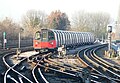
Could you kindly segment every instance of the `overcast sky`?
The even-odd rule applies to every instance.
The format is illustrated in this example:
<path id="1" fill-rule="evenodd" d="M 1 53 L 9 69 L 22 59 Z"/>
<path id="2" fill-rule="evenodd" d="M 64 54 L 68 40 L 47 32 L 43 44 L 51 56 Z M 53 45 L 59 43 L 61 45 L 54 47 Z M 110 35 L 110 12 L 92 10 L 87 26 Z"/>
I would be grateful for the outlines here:
<path id="1" fill-rule="evenodd" d="M 33 9 L 45 11 L 48 14 L 50 14 L 51 11 L 57 10 L 61 10 L 61 11 L 66 13 L 70 18 L 74 13 L 75 12 L 82 10 L 90 12 L 97 12 L 101 11 L 102 12 L 106 12 L 110 14 L 115 20 L 118 14 L 118 7 L 119 9 L 120 0 L 0 0 L 0 19 L 4 19 L 6 17 L 10 17 L 14 19 L 16 21 L 20 21 L 23 14 L 24 14 L 29 10 Z"/>

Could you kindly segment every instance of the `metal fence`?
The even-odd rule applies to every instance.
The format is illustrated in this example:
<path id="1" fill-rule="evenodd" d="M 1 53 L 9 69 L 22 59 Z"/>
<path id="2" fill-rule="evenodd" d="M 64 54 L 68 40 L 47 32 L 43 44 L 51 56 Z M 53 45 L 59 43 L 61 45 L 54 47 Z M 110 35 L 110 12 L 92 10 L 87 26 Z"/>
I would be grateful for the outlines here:
<path id="1" fill-rule="evenodd" d="M 6 42 L 5 48 L 18 48 L 19 41 L 17 40 L 7 40 L 7 44 Z M 20 47 L 25 47 L 34 45 L 33 44 L 33 40 L 31 39 L 27 39 L 29 40 L 21 40 L 20 43 Z M 0 49 L 4 48 L 3 47 L 3 43 L 4 42 L 0 41 Z"/>

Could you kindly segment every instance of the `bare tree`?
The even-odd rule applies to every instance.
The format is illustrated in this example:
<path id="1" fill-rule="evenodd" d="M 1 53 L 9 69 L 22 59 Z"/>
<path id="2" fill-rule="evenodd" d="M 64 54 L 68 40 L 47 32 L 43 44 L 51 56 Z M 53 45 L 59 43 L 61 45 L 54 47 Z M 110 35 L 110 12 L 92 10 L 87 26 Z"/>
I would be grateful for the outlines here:
<path id="1" fill-rule="evenodd" d="M 89 31 L 90 19 L 90 14 L 83 11 L 79 11 L 79 12 L 74 14 L 72 18 L 72 30 L 81 31 Z"/>
<path id="2" fill-rule="evenodd" d="M 117 24 L 120 24 L 120 5 L 119 3 L 118 15 L 117 20 Z"/>
<path id="3" fill-rule="evenodd" d="M 115 30 L 115 35 L 114 39 L 119 40 L 120 38 L 120 4 L 119 6 L 118 15 L 117 20 L 115 24 L 115 26 L 116 32 Z"/>
<path id="4" fill-rule="evenodd" d="M 76 15 L 73 15 L 72 20 L 73 25 L 72 23 L 72 29 L 76 29 L 76 31 L 90 31 L 94 32 L 97 37 L 100 37 L 105 36 L 107 25 L 110 21 L 110 15 L 109 14 L 100 12 L 96 13 L 90 13 L 82 11 L 81 11 L 77 13 L 74 14 Z"/>
<path id="5" fill-rule="evenodd" d="M 46 27 L 46 17 L 47 15 L 42 11 L 30 10 L 26 13 L 27 14 L 23 16 L 22 22 L 25 32 L 24 34 L 28 36 L 31 36 L 32 37 L 34 32 L 39 29 Z"/>
<path id="6" fill-rule="evenodd" d="M 6 17 L 3 21 L 0 22 L 0 38 L 2 39 L 3 32 L 6 32 L 7 36 L 6 34 L 7 39 L 17 39 L 18 38 L 18 34 L 20 26 L 19 24 L 12 22 L 14 21 L 10 18 Z"/>
<path id="7" fill-rule="evenodd" d="M 97 35 L 95 36 L 99 37 L 106 36 L 104 35 L 108 32 L 106 32 L 107 28 L 106 30 L 108 24 L 110 23 L 110 15 L 106 13 L 105 13 L 97 12 L 99 13 L 94 13 L 92 16 L 92 27 L 91 25 L 92 31 Z"/>

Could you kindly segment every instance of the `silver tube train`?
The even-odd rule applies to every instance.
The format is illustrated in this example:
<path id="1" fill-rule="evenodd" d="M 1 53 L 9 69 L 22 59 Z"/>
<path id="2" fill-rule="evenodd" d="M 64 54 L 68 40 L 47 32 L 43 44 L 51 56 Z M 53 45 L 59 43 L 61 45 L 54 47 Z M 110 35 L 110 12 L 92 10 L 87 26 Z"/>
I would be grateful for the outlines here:
<path id="1" fill-rule="evenodd" d="M 63 45 L 67 46 L 65 47 L 70 46 L 75 46 L 89 44 L 93 44 L 95 40 L 95 37 L 93 33 L 89 32 L 82 32 L 66 31 L 59 30 L 47 29 L 41 29 L 41 31 L 37 31 L 35 34 L 35 36 L 33 42 L 33 46 L 36 51 L 54 50 Z"/>

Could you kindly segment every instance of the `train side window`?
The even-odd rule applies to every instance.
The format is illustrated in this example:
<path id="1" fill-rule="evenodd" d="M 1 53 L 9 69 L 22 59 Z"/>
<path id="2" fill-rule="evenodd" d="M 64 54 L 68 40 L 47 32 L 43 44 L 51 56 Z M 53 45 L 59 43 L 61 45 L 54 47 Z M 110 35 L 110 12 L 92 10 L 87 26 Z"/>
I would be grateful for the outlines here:
<path id="1" fill-rule="evenodd" d="M 82 45 L 84 42 L 84 36 L 82 32 L 81 35 Z"/>
<path id="2" fill-rule="evenodd" d="M 62 46 L 64 42 L 63 41 L 63 36 L 62 32 L 60 32 L 61 38 L 61 44 Z"/>
<path id="3" fill-rule="evenodd" d="M 87 44 L 87 34 L 85 32 L 85 41 Z"/>
<path id="4" fill-rule="evenodd" d="M 88 41 L 87 36 L 87 32 L 85 35 L 86 35 L 86 44 Z"/>
<path id="5" fill-rule="evenodd" d="M 75 37 L 75 44 L 77 44 L 77 40 L 76 33 L 74 33 Z"/>
<path id="6" fill-rule="evenodd" d="M 92 40 L 92 34 L 90 32 L 90 43 Z"/>
<path id="7" fill-rule="evenodd" d="M 87 34 L 83 33 L 84 37 L 84 45 L 86 42 L 86 35 Z"/>
<path id="8" fill-rule="evenodd" d="M 77 37 L 75 32 L 75 37 L 76 39 L 75 40 L 77 45 Z"/>
<path id="9" fill-rule="evenodd" d="M 73 35 L 71 31 L 71 44 L 73 44 Z"/>
<path id="10" fill-rule="evenodd" d="M 79 45 L 79 34 L 77 32 L 78 43 Z"/>
<path id="11" fill-rule="evenodd" d="M 77 32 L 75 33 L 76 37 L 76 42 L 78 45 L 78 36 Z"/>
<path id="12" fill-rule="evenodd" d="M 82 44 L 81 35 L 81 33 L 79 33 L 79 43 Z"/>
<path id="13" fill-rule="evenodd" d="M 84 39 L 85 37 L 84 41 L 84 45 L 86 42 L 86 34 L 84 32 Z"/>
<path id="14" fill-rule="evenodd" d="M 57 31 L 58 37 L 58 46 L 60 46 L 60 42 L 61 42 L 59 31 Z"/>
<path id="15" fill-rule="evenodd" d="M 68 36 L 67 41 L 67 45 L 71 44 L 70 43 L 70 37 L 69 32 L 65 32 L 67 33 L 67 38 Z"/>
<path id="16" fill-rule="evenodd" d="M 80 44 L 79 39 L 79 33 L 77 33 L 78 43 L 79 44 Z"/>
<path id="17" fill-rule="evenodd" d="M 60 42 L 60 47 L 62 45 L 61 41 L 62 41 L 61 37 L 61 33 L 58 31 Z"/>
<path id="18" fill-rule="evenodd" d="M 75 44 L 75 36 L 73 32 L 73 44 Z"/>
<path id="19" fill-rule="evenodd" d="M 72 44 L 72 40 L 71 39 L 72 39 L 71 35 L 71 31 L 69 34 L 70 36 L 70 44 Z"/>
<path id="20" fill-rule="evenodd" d="M 36 40 L 40 40 L 41 38 L 41 33 L 39 31 L 35 33 L 35 38 Z"/>
<path id="21" fill-rule="evenodd" d="M 66 43 L 68 46 L 68 33 L 66 31 Z"/>
<path id="22" fill-rule="evenodd" d="M 56 31 L 54 31 L 56 35 L 56 41 L 57 47 L 59 44 L 59 40 L 58 35 Z"/>
<path id="23" fill-rule="evenodd" d="M 65 32 L 65 44 L 67 44 L 67 32 Z"/>
<path id="24" fill-rule="evenodd" d="M 80 32 L 79 35 L 79 43 L 82 44 L 82 36 Z"/>
<path id="25" fill-rule="evenodd" d="M 70 34 L 68 32 L 68 41 L 70 45 Z"/>
<path id="26" fill-rule="evenodd" d="M 88 37 L 89 37 L 88 43 L 90 43 L 90 33 L 88 33 Z"/>
<path id="27" fill-rule="evenodd" d="M 69 43 L 69 36 L 68 38 L 69 35 L 67 31 L 66 34 L 67 32 L 67 46 Z"/>
<path id="28" fill-rule="evenodd" d="M 48 41 L 55 40 L 54 33 L 53 32 L 49 32 L 48 38 L 50 40 Z"/>
<path id="29" fill-rule="evenodd" d="M 73 32 L 73 41 L 75 45 L 75 34 Z"/>
<path id="30" fill-rule="evenodd" d="M 62 33 L 63 37 L 63 44 L 65 44 L 65 32 Z"/>
<path id="31" fill-rule="evenodd" d="M 86 36 L 83 32 L 84 38 L 84 45 L 86 42 Z"/>

